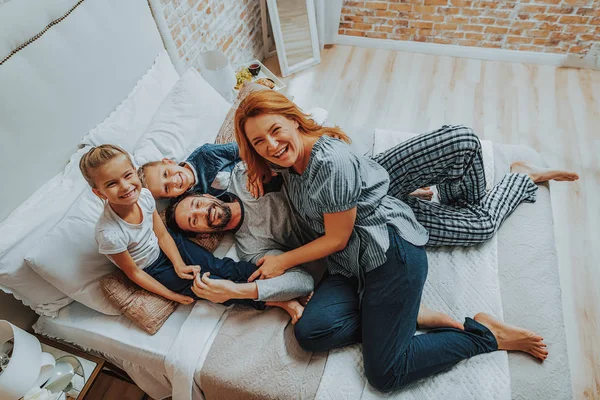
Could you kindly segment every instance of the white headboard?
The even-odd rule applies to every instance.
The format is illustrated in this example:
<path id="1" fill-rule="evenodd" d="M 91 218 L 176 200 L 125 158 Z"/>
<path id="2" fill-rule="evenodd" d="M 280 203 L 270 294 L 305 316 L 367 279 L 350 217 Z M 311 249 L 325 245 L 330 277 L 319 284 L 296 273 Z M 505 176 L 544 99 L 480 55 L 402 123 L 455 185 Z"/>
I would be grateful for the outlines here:
<path id="1" fill-rule="evenodd" d="M 44 183 L 61 171 L 83 136 L 106 118 L 127 95 L 152 64 L 163 45 L 148 4 L 145 0 L 13 0 L 0 5 L 0 170 L 2 174 L 0 193 L 0 223 L 13 210 Z"/>

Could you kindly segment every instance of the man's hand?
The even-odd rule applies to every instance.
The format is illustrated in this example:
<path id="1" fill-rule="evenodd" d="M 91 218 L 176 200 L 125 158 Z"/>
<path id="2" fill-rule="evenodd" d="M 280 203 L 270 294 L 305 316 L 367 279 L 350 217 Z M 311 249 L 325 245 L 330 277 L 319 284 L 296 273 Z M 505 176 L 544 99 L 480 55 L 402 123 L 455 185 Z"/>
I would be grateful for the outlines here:
<path id="1" fill-rule="evenodd" d="M 184 265 L 174 266 L 176 273 L 181 279 L 187 279 L 192 280 L 195 276 L 199 274 L 201 269 L 200 266 L 194 265 L 188 265 L 182 264 Z"/>
<path id="2" fill-rule="evenodd" d="M 284 261 L 280 255 L 274 256 L 267 255 L 258 260 L 257 264 L 260 268 L 256 271 L 249 277 L 248 282 L 252 282 L 256 279 L 267 279 L 279 276 L 281 275 L 289 268 Z"/>
<path id="3" fill-rule="evenodd" d="M 209 279 L 210 273 L 207 272 L 202 275 L 198 274 L 195 278 L 192 290 L 196 295 L 213 303 L 224 303 L 232 298 L 233 285 L 236 284 L 228 280 L 216 279 Z"/>

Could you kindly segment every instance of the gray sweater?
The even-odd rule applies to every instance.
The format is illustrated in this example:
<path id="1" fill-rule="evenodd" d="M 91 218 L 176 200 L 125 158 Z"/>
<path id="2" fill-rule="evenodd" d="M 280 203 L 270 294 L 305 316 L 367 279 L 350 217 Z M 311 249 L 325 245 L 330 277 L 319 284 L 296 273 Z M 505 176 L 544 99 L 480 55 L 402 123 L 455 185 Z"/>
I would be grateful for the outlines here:
<path id="1" fill-rule="evenodd" d="M 253 198 L 246 188 L 247 177 L 245 164 L 240 161 L 232 171 L 227 191 L 238 196 L 244 209 L 244 218 L 240 227 L 234 237 L 238 256 L 241 260 L 256 263 L 265 255 L 277 255 L 294 249 L 315 238 L 314 233 L 293 212 L 283 187 L 281 191 L 268 193 L 258 199 Z M 294 267 L 281 276 L 265 280 L 257 280 L 259 301 L 285 301 L 309 294 L 314 288 L 314 277 L 302 267 Z M 323 270 L 323 262 L 314 262 L 304 267 L 316 275 Z"/>

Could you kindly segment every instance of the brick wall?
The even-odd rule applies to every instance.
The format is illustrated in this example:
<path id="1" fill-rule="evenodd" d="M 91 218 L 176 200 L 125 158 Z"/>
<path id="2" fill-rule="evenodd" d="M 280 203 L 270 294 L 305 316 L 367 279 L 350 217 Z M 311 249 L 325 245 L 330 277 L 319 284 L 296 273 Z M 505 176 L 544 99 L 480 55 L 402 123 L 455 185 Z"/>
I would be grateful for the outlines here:
<path id="1" fill-rule="evenodd" d="M 198 57 L 202 51 L 219 49 L 226 54 L 233 65 L 254 59 L 262 59 L 262 49 L 263 45 L 262 34 L 260 4 L 258 0 L 161 0 L 162 10 L 181 58 L 187 66 L 200 67 Z"/>
<path id="2" fill-rule="evenodd" d="M 496 1 L 448 0 L 433 0 L 357 1 L 345 0 L 338 34 L 365 37 L 469 46 L 554 53 L 583 55 L 600 52 L 600 19 L 600 0 L 500 0 Z"/>

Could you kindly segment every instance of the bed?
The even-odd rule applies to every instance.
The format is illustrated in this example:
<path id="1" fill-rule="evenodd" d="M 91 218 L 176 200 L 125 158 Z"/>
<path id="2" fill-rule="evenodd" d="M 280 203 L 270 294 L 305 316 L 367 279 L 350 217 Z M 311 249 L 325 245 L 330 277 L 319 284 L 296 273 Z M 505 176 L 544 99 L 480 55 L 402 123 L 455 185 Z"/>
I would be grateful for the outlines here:
<path id="1" fill-rule="evenodd" d="M 14 189 L 4 194 L 0 211 L 0 232 L 10 232 L 12 236 L 0 238 L 0 287 L 44 315 L 40 317 L 34 328 L 38 333 L 69 342 L 102 355 L 128 372 L 140 387 L 156 399 L 173 395 L 173 372 L 168 360 L 177 345 L 177 338 L 193 311 L 191 306 L 180 306 L 155 336 L 150 336 L 122 316 L 104 314 L 86 307 L 80 300 L 74 302 L 23 264 L 10 270 L 7 258 L 13 249 L 23 245 L 23 240 L 41 240 L 45 232 L 62 219 L 68 210 L 44 203 L 49 210 L 42 229 L 37 225 L 19 224 L 22 215 L 15 211 L 30 203 L 35 191 L 48 185 L 63 168 L 82 143 L 82 138 L 114 113 L 133 90 L 142 84 L 143 79 L 171 45 L 168 38 L 162 41 L 147 2 L 140 0 L 123 2 L 94 0 L 45 2 L 31 1 L 38 8 L 35 14 L 22 1 L 14 0 L 0 6 L 0 85 L 3 89 L 0 108 L 0 130 L 5 144 L 0 149 L 0 161 L 3 171 L 20 164 L 19 174 L 10 174 L 6 185 Z M 515 399 L 571 399 L 571 388 L 556 253 L 554 242 L 549 188 L 541 186 L 537 203 L 521 205 L 498 232 L 498 275 L 505 320 L 542 332 L 552 356 L 542 364 L 520 354 L 509 354 L 511 397 Z M 202 324 L 197 324 L 199 361 L 194 374 L 193 399 L 205 398 L 200 372 L 214 340 L 230 310 L 220 305 L 203 304 L 199 308 L 207 315 Z M 537 153 L 528 148 L 494 144 L 496 180 L 505 173 L 511 160 L 524 159 L 538 163 L 543 162 Z M 65 194 L 64 201 L 73 203 L 85 188 L 72 182 L 72 193 Z M 236 254 L 231 241 L 225 240 L 217 251 L 218 256 Z M 322 389 L 316 391 L 318 398 L 340 398 L 339 392 Z M 384 397 L 367 389 L 367 385 L 361 381 L 362 391 L 356 398 Z M 47 310 L 39 305 L 52 297 L 53 310 Z M 179 77 L 174 67 L 169 76 L 171 87 Z M 372 149 L 373 143 L 368 141 L 358 151 L 365 153 Z M 325 373 L 333 368 L 333 364 L 324 364 Z M 132 152 L 137 141 L 131 139 Z M 30 40 L 44 30 L 43 36 Z M 173 60 L 173 64 L 180 65 L 180 60 Z M 357 368 L 354 364 L 343 368 Z"/>

